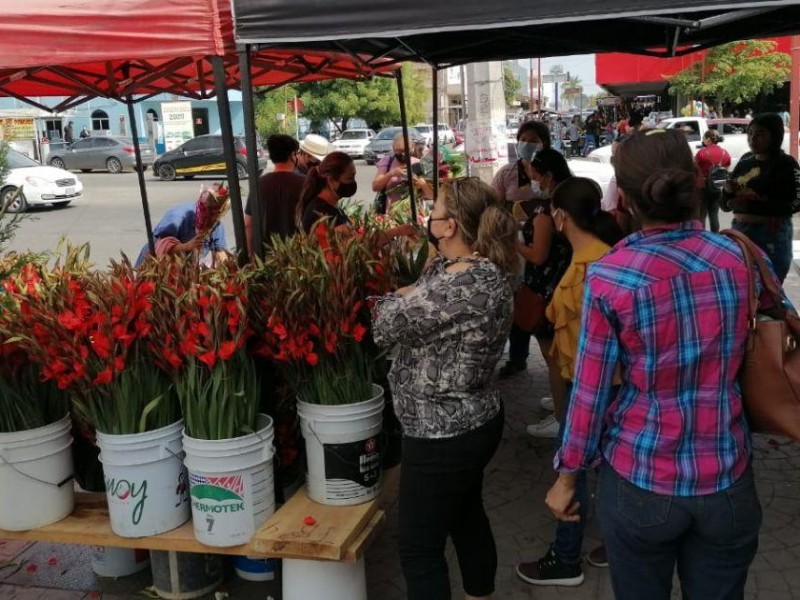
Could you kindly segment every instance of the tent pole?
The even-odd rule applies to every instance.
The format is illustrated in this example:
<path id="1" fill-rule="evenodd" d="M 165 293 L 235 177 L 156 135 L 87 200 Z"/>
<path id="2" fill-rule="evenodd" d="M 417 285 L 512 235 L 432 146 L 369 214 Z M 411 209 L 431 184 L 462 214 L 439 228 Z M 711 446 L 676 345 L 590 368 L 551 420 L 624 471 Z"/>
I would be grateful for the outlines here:
<path id="1" fill-rule="evenodd" d="M 439 137 L 438 133 L 439 117 L 439 71 L 435 65 L 432 69 L 432 92 L 433 112 L 432 155 L 434 168 L 433 173 L 433 188 L 438 194 L 439 184 Z"/>
<path id="2" fill-rule="evenodd" d="M 410 201 L 410 213 L 413 224 L 417 224 L 417 214 L 415 196 L 415 191 L 413 183 L 413 176 L 410 157 L 412 149 L 409 138 L 408 125 L 402 74 L 402 68 L 396 71 L 396 77 L 401 120 L 403 136 L 406 150 L 407 158 L 406 166 Z"/>
<path id="3" fill-rule="evenodd" d="M 800 36 L 796 35 L 791 37 L 791 55 L 792 59 L 791 68 L 790 93 L 790 155 L 796 159 L 798 158 L 798 133 L 800 129 Z"/>
<path id="4" fill-rule="evenodd" d="M 229 103 L 227 93 L 225 67 L 222 56 L 212 56 L 210 60 L 213 69 L 223 144 L 223 148 L 226 165 L 226 173 L 231 201 L 232 215 L 238 260 L 241 265 L 247 261 L 247 246 L 245 234 L 243 209 L 235 155 L 234 142 Z"/>
<path id="5" fill-rule="evenodd" d="M 129 95 L 126 102 L 128 110 L 128 116 L 130 123 L 130 130 L 134 148 L 137 175 L 141 198 L 150 255 L 155 256 L 155 245 L 149 203 L 144 174 L 144 169 L 142 164 L 137 122 L 135 117 L 133 100 L 132 95 Z"/>
<path id="6" fill-rule="evenodd" d="M 239 48 L 239 62 L 246 144 L 248 151 L 247 157 L 248 169 L 249 195 L 248 202 L 250 206 L 252 222 L 252 256 L 262 257 L 264 249 L 261 225 L 263 221 L 261 212 L 262 208 L 259 196 L 258 147 L 255 126 L 255 115 L 251 77 L 251 58 L 249 45 L 244 45 Z"/>

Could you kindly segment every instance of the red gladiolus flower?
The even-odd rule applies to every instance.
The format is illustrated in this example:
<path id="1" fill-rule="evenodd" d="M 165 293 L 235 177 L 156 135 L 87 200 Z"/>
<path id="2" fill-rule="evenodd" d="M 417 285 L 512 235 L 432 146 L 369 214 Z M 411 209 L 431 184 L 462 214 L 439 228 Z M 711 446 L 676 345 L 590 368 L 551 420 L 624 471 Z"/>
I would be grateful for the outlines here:
<path id="1" fill-rule="evenodd" d="M 217 355 L 213 350 L 209 350 L 209 351 L 199 356 L 198 355 L 198 359 L 208 366 L 209 368 L 213 368 L 215 364 L 217 359 Z"/>
<path id="2" fill-rule="evenodd" d="M 316 366 L 319 362 L 319 358 L 317 354 L 313 352 L 306 354 L 305 359 L 308 364 L 312 366 Z"/>
<path id="3" fill-rule="evenodd" d="M 225 341 L 220 345 L 219 354 L 219 358 L 222 360 L 229 360 L 234 353 L 236 349 L 236 343 L 232 341 Z"/>
<path id="4" fill-rule="evenodd" d="M 113 374 L 110 368 L 108 368 L 103 371 L 94 379 L 93 384 L 97 385 L 101 385 L 109 383 L 112 380 Z"/>
<path id="5" fill-rule="evenodd" d="M 358 322 L 353 328 L 353 333 L 352 331 L 353 338 L 356 342 L 360 343 L 363 339 L 368 329 Z"/>
<path id="6" fill-rule="evenodd" d="M 114 363 L 114 370 L 120 373 L 123 369 L 124 371 L 125 363 L 124 358 L 120 356 L 119 356 L 115 358 Z"/>
<path id="7" fill-rule="evenodd" d="M 58 318 L 60 324 L 70 331 L 77 330 L 81 325 L 82 321 L 76 314 L 69 310 L 64 311 L 66 312 L 60 314 Z"/>

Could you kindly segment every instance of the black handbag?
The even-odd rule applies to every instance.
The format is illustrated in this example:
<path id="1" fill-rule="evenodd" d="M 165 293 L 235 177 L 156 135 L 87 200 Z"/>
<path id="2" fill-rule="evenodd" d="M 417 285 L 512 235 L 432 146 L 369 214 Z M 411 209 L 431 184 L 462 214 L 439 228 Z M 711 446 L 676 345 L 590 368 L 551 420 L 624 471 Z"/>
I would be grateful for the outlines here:
<path id="1" fill-rule="evenodd" d="M 375 213 L 381 215 L 386 214 L 387 210 L 388 198 L 386 191 L 386 185 L 382 190 L 378 191 L 373 202 L 373 209 Z M 387 168 L 387 173 L 391 168 L 394 158 L 392 157 Z"/>

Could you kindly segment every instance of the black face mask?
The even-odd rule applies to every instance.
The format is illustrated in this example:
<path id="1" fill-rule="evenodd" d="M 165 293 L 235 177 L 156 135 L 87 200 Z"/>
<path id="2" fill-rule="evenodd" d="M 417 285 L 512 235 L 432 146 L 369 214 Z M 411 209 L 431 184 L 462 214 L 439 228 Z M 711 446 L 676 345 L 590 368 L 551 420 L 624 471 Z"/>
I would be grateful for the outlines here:
<path id="1" fill-rule="evenodd" d="M 437 221 L 448 220 L 448 218 L 436 218 L 430 217 L 427 224 L 427 239 L 434 247 L 438 252 L 440 244 L 440 240 L 447 236 L 436 237 L 433 233 L 432 230 L 432 222 Z"/>
<path id="2" fill-rule="evenodd" d="M 400 153 L 395 153 L 394 156 L 395 160 L 399 161 L 397 162 L 405 163 L 407 159 L 405 151 Z"/>
<path id="3" fill-rule="evenodd" d="M 340 198 L 349 198 L 355 195 L 357 191 L 357 182 L 354 181 L 349 183 L 341 183 L 336 191 Z"/>

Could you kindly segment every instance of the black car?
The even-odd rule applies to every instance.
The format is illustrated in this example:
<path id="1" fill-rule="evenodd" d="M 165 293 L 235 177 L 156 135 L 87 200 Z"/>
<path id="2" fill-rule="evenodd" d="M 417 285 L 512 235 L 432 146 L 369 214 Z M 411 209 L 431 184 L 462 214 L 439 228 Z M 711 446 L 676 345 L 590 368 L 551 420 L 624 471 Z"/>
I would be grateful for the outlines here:
<path id="1" fill-rule="evenodd" d="M 179 177 L 190 179 L 198 175 L 214 175 L 225 174 L 226 168 L 221 135 L 201 135 L 185 142 L 180 146 L 157 157 L 153 165 L 153 173 L 162 180 L 171 181 Z M 239 178 L 247 178 L 247 149 L 244 137 L 234 137 L 236 153 L 237 171 Z M 265 167 L 267 163 L 265 150 L 258 148 L 258 161 L 259 171 Z"/>

